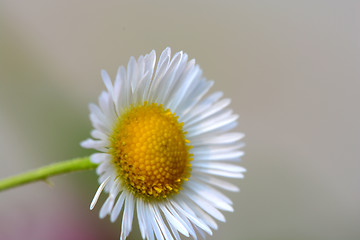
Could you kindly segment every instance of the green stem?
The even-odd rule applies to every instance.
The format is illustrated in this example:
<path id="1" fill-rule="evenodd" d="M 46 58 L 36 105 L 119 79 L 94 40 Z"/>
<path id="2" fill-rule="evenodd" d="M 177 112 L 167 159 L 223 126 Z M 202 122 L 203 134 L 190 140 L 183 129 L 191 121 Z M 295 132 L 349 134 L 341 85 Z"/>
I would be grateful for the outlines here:
<path id="1" fill-rule="evenodd" d="M 52 164 L 44 167 L 21 174 L 4 179 L 0 180 L 0 191 L 1 191 L 21 185 L 29 183 L 36 181 L 47 181 L 48 178 L 57 175 L 76 171 L 96 169 L 97 165 L 89 161 L 89 157 L 84 157 L 82 158 L 77 158 Z"/>

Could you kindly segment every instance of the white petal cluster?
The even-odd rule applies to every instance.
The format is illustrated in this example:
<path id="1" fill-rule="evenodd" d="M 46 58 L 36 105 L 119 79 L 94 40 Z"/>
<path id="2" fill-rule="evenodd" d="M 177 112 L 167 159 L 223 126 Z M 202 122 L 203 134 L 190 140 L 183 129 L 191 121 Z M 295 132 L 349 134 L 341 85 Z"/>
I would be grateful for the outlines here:
<path id="1" fill-rule="evenodd" d="M 113 83 L 105 70 L 101 72 L 107 91 L 103 91 L 99 97 L 98 105 L 90 104 L 90 118 L 94 129 L 91 133 L 92 138 L 82 142 L 82 147 L 95 149 L 101 152 L 91 155 L 91 161 L 98 164 L 97 171 L 100 185 L 91 204 L 91 209 L 94 207 L 100 194 L 103 190 L 109 194 L 100 211 L 100 219 L 108 215 L 113 222 L 118 218 L 122 210 L 120 239 L 126 239 L 131 230 L 134 214 L 138 218 L 142 239 L 180 239 L 180 235 L 204 238 L 218 228 L 215 220 L 224 222 L 225 218 L 221 211 L 233 211 L 232 201 L 217 189 L 235 192 L 239 190 L 237 186 L 223 180 L 223 178 L 243 178 L 244 168 L 237 164 L 243 155 L 242 133 L 232 131 L 237 124 L 238 115 L 228 108 L 231 99 L 222 99 L 222 92 L 217 92 L 205 95 L 214 83 L 202 77 L 202 70 L 195 64 L 195 60 L 188 60 L 188 54 L 179 51 L 172 58 L 170 48 L 166 48 L 162 53 L 155 68 L 156 58 L 155 50 L 136 59 L 131 56 L 127 68 L 121 66 Z M 142 104 L 144 101 L 161 104 L 179 117 L 179 122 L 184 122 L 183 130 L 187 132 L 186 137 L 193 147 L 190 151 L 194 156 L 190 180 L 183 183 L 183 190 L 163 201 L 150 201 L 135 196 L 128 191 L 121 179 L 117 177 L 117 173 L 112 163 L 112 156 L 107 152 L 110 147 L 109 137 L 112 133 L 114 125 L 126 108 L 133 104 Z"/>

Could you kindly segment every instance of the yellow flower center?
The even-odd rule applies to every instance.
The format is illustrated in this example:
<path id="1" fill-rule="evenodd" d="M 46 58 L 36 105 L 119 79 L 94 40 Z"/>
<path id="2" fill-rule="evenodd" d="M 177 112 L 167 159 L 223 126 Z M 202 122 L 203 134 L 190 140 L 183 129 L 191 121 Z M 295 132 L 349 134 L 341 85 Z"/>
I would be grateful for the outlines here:
<path id="1" fill-rule="evenodd" d="M 154 199 L 163 199 L 179 192 L 184 181 L 187 181 L 190 176 L 192 155 L 189 151 L 191 147 L 190 142 L 185 137 L 186 132 L 182 131 L 183 123 L 178 123 L 178 117 L 168 109 L 166 111 L 163 106 L 155 103 L 149 104 L 145 101 L 143 105 L 131 106 L 119 119 L 114 128 L 114 131 L 111 137 L 111 147 L 110 151 L 113 157 L 113 163 L 117 170 L 118 175 L 130 191 L 142 197 Z"/>

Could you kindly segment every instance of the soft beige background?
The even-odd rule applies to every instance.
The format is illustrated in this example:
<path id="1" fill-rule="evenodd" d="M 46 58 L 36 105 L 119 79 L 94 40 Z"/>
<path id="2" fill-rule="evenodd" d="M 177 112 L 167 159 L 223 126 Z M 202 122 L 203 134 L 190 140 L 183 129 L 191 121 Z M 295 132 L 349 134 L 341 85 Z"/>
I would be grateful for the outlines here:
<path id="1" fill-rule="evenodd" d="M 238 129 L 246 133 L 246 156 L 242 164 L 249 170 L 245 179 L 237 182 L 241 188 L 241 193 L 229 194 L 234 201 L 235 213 L 226 213 L 227 223 L 220 223 L 212 239 L 271 240 L 340 240 L 360 239 L 360 114 L 359 110 L 360 64 L 360 1 L 286 1 L 135 1 L 27 1 L 5 0 L 0 3 L 0 178 L 56 161 L 90 154 L 79 147 L 79 142 L 89 136 L 90 127 L 87 104 L 95 101 L 101 90 L 105 89 L 100 79 L 100 69 L 105 68 L 113 77 L 119 65 L 126 64 L 131 55 L 138 56 L 154 49 L 159 53 L 167 46 L 171 46 L 174 51 L 184 50 L 200 64 L 206 77 L 216 81 L 213 90 L 223 90 L 226 96 L 232 98 L 232 108 L 241 116 Z M 121 223 L 98 219 L 99 205 L 93 212 L 89 212 L 89 204 L 97 187 L 95 172 L 86 172 L 53 178 L 54 188 L 38 183 L 0 193 L 0 239 L 118 239 Z M 130 239 L 139 239 L 136 226 Z"/>

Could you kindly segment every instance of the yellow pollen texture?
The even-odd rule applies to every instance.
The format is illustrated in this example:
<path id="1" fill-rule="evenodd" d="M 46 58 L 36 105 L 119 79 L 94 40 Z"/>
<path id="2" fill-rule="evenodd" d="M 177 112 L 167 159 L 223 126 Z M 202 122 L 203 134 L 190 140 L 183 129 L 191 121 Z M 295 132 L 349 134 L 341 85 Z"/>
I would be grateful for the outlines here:
<path id="1" fill-rule="evenodd" d="M 117 169 L 118 175 L 123 181 L 130 191 L 137 195 L 145 198 L 158 199 L 163 199 L 179 192 L 184 181 L 187 181 L 190 176 L 192 155 L 189 152 L 191 147 L 190 143 L 185 137 L 185 132 L 182 130 L 183 124 L 178 122 L 178 117 L 168 109 L 166 111 L 163 106 L 155 103 L 149 104 L 145 101 L 143 105 L 132 106 L 122 115 L 114 129 L 111 139 L 111 152 L 113 156 L 113 163 Z"/>

